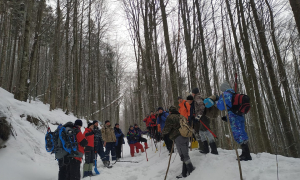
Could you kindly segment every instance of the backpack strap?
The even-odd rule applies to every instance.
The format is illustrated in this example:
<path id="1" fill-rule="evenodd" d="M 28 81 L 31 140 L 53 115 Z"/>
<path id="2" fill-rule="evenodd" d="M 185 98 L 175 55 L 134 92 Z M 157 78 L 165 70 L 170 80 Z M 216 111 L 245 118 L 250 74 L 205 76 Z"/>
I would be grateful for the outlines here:
<path id="1" fill-rule="evenodd" d="M 186 104 L 188 102 L 185 101 L 184 105 L 187 112 L 188 112 L 188 110 Z"/>

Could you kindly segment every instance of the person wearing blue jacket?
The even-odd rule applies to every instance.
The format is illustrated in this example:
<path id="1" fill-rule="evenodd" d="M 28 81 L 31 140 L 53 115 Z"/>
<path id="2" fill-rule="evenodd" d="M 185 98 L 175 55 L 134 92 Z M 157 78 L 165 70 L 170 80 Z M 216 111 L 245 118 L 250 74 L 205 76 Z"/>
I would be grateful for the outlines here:
<path id="1" fill-rule="evenodd" d="M 119 161 L 121 157 L 122 145 L 123 144 L 125 144 L 124 137 L 124 135 L 119 127 L 119 125 L 120 124 L 116 123 L 114 129 L 115 134 L 116 138 L 116 145 L 115 143 L 116 149 L 116 155 L 117 161 Z"/>
<path id="2" fill-rule="evenodd" d="M 169 116 L 169 113 L 165 112 L 163 108 L 161 107 L 158 108 L 159 114 L 157 118 L 158 130 L 161 133 L 163 131 L 167 117 Z M 164 141 L 169 152 L 169 153 L 173 153 L 174 151 L 173 149 L 173 152 L 171 152 L 172 148 L 173 141 L 170 139 L 168 134 L 163 136 Z"/>
<path id="3" fill-rule="evenodd" d="M 235 114 L 231 111 L 232 103 L 232 97 L 235 92 L 231 87 L 228 82 L 225 81 L 225 82 L 221 84 L 220 89 L 224 94 L 224 97 L 226 105 L 228 110 L 228 114 L 231 127 L 233 134 L 234 139 L 237 143 L 241 145 L 242 149 L 242 154 L 240 155 L 240 159 L 241 161 L 245 161 L 252 160 L 252 159 L 248 145 L 248 136 L 245 130 L 245 120 L 244 116 L 242 116 Z M 223 110 L 225 110 L 225 108 L 223 100 L 223 96 L 220 96 L 220 97 L 216 104 L 217 104 L 217 108 L 222 111 Z M 223 120 L 227 122 L 227 119 L 225 115 L 222 119 Z"/>

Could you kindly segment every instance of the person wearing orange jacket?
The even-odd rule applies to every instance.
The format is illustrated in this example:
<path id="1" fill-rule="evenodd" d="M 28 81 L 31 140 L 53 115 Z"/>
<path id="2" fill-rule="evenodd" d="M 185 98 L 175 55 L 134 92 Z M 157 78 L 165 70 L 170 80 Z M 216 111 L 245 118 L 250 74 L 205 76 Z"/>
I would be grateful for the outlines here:
<path id="1" fill-rule="evenodd" d="M 178 97 L 179 108 L 179 112 L 182 116 L 186 117 L 187 120 L 190 115 L 190 104 L 185 100 L 181 98 L 183 97 Z"/>
<path id="2" fill-rule="evenodd" d="M 84 134 L 83 134 L 86 138 L 88 142 L 88 144 L 85 148 L 84 150 L 85 154 L 85 163 L 83 167 L 84 173 L 83 178 L 89 176 L 93 176 L 92 171 L 93 166 L 94 162 L 94 156 L 95 158 L 94 151 L 94 133 L 93 128 L 94 130 L 94 124 L 92 123 L 88 123 L 88 127 L 85 130 Z"/>

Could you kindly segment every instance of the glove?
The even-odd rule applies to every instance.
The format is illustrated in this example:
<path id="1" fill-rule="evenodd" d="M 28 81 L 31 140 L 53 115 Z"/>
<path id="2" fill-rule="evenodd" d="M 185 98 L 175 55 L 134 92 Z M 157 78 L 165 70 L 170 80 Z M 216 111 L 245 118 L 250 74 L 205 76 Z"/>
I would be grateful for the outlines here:
<path id="1" fill-rule="evenodd" d="M 200 120 L 202 116 L 200 115 L 198 115 L 198 116 L 194 118 L 198 121 Z"/>
<path id="2" fill-rule="evenodd" d="M 227 116 L 223 116 L 221 119 L 226 122 L 227 122 Z"/>

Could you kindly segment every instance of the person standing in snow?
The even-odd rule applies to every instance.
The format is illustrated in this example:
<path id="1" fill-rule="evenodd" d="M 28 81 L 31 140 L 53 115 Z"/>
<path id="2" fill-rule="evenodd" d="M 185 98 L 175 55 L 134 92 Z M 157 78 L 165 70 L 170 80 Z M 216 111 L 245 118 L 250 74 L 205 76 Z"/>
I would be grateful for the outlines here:
<path id="1" fill-rule="evenodd" d="M 105 159 L 104 163 L 107 168 L 110 164 L 110 154 L 111 152 L 112 160 L 113 161 L 117 160 L 116 159 L 116 150 L 115 148 L 116 138 L 114 130 L 111 126 L 110 121 L 106 120 L 105 123 L 104 127 L 101 129 L 102 135 L 103 140 L 104 142 L 103 146 L 106 148 L 105 155 Z"/>
<path id="2" fill-rule="evenodd" d="M 169 115 L 167 112 L 166 113 L 162 107 L 160 107 L 158 108 L 159 114 L 157 120 L 158 128 L 158 130 L 161 134 L 163 130 L 164 129 L 166 120 Z M 169 152 L 170 153 L 171 153 L 172 145 L 173 142 L 170 139 L 168 134 L 167 134 L 163 136 L 164 141 Z"/>
<path id="3" fill-rule="evenodd" d="M 94 126 L 94 133 L 95 131 L 94 138 L 94 143 L 95 157 L 96 159 L 97 153 L 98 153 L 104 165 L 105 152 L 104 154 L 103 143 L 102 135 L 101 131 L 98 126 L 99 125 L 98 121 L 94 120 L 93 122 Z"/>
<path id="4" fill-rule="evenodd" d="M 195 88 L 192 90 L 192 94 L 194 98 L 195 116 L 196 122 L 198 123 L 195 123 L 195 131 L 196 135 L 195 135 L 198 142 L 199 142 L 200 139 L 203 144 L 203 149 L 199 152 L 205 154 L 209 153 L 209 149 L 208 142 L 211 148 L 211 153 L 216 155 L 218 154 L 217 147 L 215 142 L 214 137 L 208 129 L 210 129 L 210 120 L 205 114 L 205 105 L 203 101 L 204 99 L 202 95 L 200 93 L 198 88 Z M 197 134 L 199 131 L 199 135 Z M 199 136 L 200 134 L 200 138 Z"/>
<path id="5" fill-rule="evenodd" d="M 78 152 L 80 153 L 81 157 L 74 157 L 74 158 L 70 163 L 70 180 L 80 180 L 80 165 L 82 161 L 82 157 L 84 153 L 84 149 L 88 144 L 88 142 L 84 135 L 82 134 L 81 130 L 82 124 L 82 120 L 79 120 L 79 119 L 75 121 L 75 127 L 78 131 L 78 133 L 76 135 L 76 139 L 78 143 Z M 74 163 L 71 162 L 73 161 Z"/>
<path id="6" fill-rule="evenodd" d="M 122 145 L 123 144 L 125 144 L 124 137 L 124 135 L 119 127 L 119 125 L 120 124 L 116 123 L 114 128 L 114 132 L 116 137 L 116 145 L 115 143 L 116 149 L 116 159 L 118 162 L 121 157 Z"/>
<path id="7" fill-rule="evenodd" d="M 134 129 L 138 135 L 139 137 L 139 142 L 144 142 L 145 147 L 143 148 L 148 149 L 149 148 L 147 143 L 147 139 L 142 137 L 142 135 L 147 133 L 147 131 L 142 131 L 137 124 L 134 124 Z"/>
<path id="8" fill-rule="evenodd" d="M 76 119 L 73 129 L 77 130 L 76 131 L 76 140 L 78 143 L 78 150 L 77 148 L 78 155 L 75 157 L 69 157 L 69 155 L 68 155 L 63 158 L 58 160 L 59 168 L 59 175 L 58 180 L 80 180 L 80 167 L 84 151 L 84 147 L 87 146 L 88 142 L 80 130 L 82 126 L 82 121 L 78 119 L 77 121 Z"/>
<path id="9" fill-rule="evenodd" d="M 85 148 L 84 150 L 85 154 L 85 163 L 83 167 L 83 169 L 84 173 L 83 178 L 89 176 L 93 176 L 92 171 L 93 166 L 94 162 L 94 156 L 95 158 L 94 151 L 94 130 L 93 132 L 94 127 L 93 123 L 88 123 L 88 127 L 85 130 L 84 134 L 83 134 L 86 138 L 88 142 L 88 144 Z"/>
<path id="10" fill-rule="evenodd" d="M 141 152 L 144 152 L 144 149 L 142 145 L 138 142 L 139 136 L 132 125 L 130 125 L 129 130 L 127 134 L 127 137 L 128 143 L 130 147 L 130 153 L 133 158 L 134 156 L 134 147 L 136 147 L 136 153 L 139 153 L 139 149 L 141 149 Z"/>
<path id="11" fill-rule="evenodd" d="M 241 145 L 242 150 L 242 154 L 240 155 L 240 159 L 241 161 L 245 161 L 252 160 L 252 159 L 248 145 L 248 136 L 245 130 L 245 120 L 244 116 L 242 116 L 235 114 L 231 111 L 232 103 L 232 97 L 235 92 L 231 87 L 228 82 L 227 83 L 226 81 L 221 84 L 220 89 L 223 92 L 224 96 L 226 105 L 228 110 L 228 114 L 231 127 L 233 134 L 234 139 L 237 143 Z M 226 109 L 225 108 L 223 100 L 223 96 L 221 96 L 217 102 L 217 108 L 222 111 Z M 227 122 L 227 117 L 225 116 L 221 119 Z"/>
<path id="12" fill-rule="evenodd" d="M 190 114 L 190 104 L 185 100 L 181 98 L 183 97 L 178 97 L 179 108 L 178 112 L 179 110 L 179 113 L 188 119 L 188 118 Z"/>
<path id="13" fill-rule="evenodd" d="M 164 136 L 168 135 L 171 140 L 175 142 L 176 146 L 177 149 L 182 162 L 183 162 L 182 169 L 182 173 L 175 178 L 181 178 L 186 177 L 191 174 L 194 169 L 195 169 L 190 159 L 189 154 L 189 139 L 190 138 L 181 136 L 179 129 L 181 127 L 180 122 L 180 118 L 185 118 L 184 116 L 180 115 L 176 107 L 172 106 L 169 109 L 170 115 L 167 117 L 164 129 L 163 130 L 163 136 Z"/>

